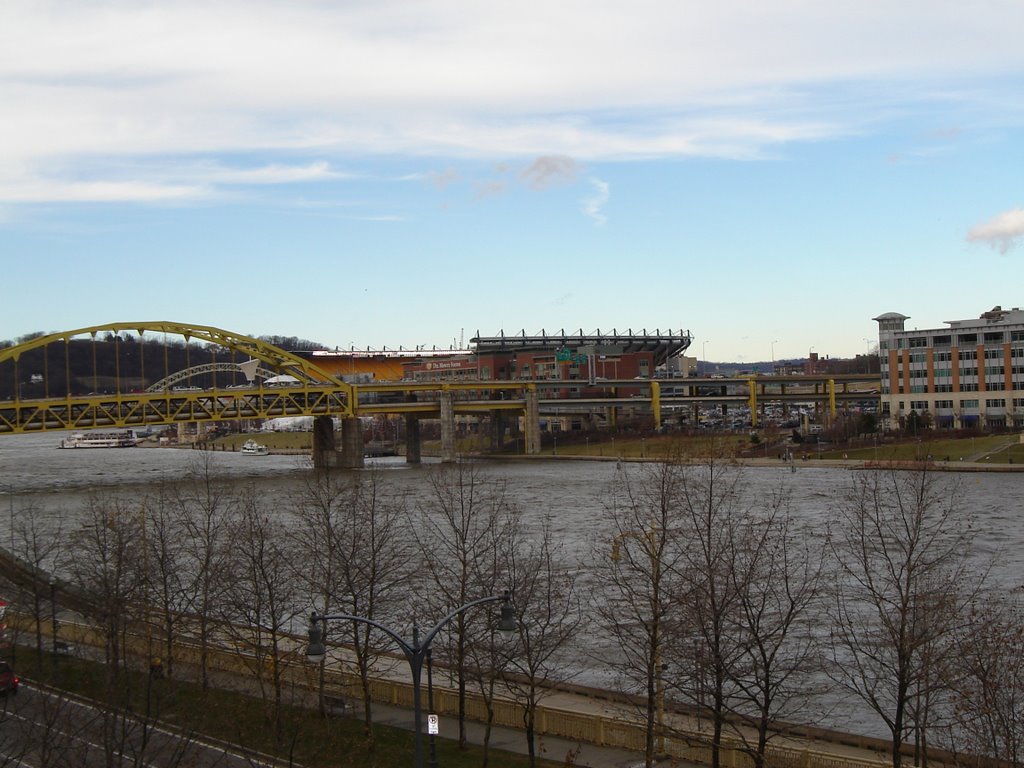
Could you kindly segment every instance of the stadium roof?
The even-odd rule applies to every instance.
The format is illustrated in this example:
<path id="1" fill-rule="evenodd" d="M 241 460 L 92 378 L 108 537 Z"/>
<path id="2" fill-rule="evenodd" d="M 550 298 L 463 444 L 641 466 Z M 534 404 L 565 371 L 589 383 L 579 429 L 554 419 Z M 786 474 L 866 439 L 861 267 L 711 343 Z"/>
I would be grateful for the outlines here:
<path id="1" fill-rule="evenodd" d="M 656 330 L 651 334 L 645 329 L 635 334 L 631 328 L 623 334 L 614 329 L 608 334 L 599 330 L 584 334 L 581 328 L 577 333 L 567 333 L 563 330 L 550 334 L 543 330 L 537 335 L 526 336 L 525 330 L 516 335 L 508 336 L 502 331 L 498 336 L 476 336 L 469 340 L 479 354 L 518 351 L 541 351 L 568 348 L 578 352 L 588 348 L 603 354 L 611 353 L 622 354 L 641 352 L 653 352 L 655 365 L 661 365 L 668 359 L 683 353 L 692 344 L 692 336 L 688 331 Z"/>

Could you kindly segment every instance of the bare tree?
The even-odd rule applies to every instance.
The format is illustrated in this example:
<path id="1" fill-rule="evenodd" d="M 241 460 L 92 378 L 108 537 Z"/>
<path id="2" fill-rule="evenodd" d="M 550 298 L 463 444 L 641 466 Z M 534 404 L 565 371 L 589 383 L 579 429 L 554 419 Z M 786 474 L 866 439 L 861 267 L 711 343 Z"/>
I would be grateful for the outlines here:
<path id="1" fill-rule="evenodd" d="M 254 495 L 250 494 L 244 501 L 231 527 L 231 548 L 232 578 L 225 596 L 223 629 L 233 641 L 243 663 L 249 667 L 265 707 L 267 720 L 273 728 L 275 738 L 280 741 L 284 734 L 283 704 L 284 700 L 284 677 L 289 631 L 298 612 L 297 605 L 300 594 L 293 564 L 297 558 L 289 537 L 282 535 L 280 522 L 263 511 Z"/>
<path id="2" fill-rule="evenodd" d="M 132 749 L 144 755 L 150 730 L 147 723 L 139 735 L 137 717 L 131 712 L 132 678 L 128 673 L 131 650 L 128 640 L 134 626 L 143 624 L 145 619 L 144 598 L 144 527 L 142 507 L 137 500 L 115 495 L 92 495 L 89 500 L 86 519 L 77 532 L 75 547 L 67 550 L 67 571 L 72 585 L 85 594 L 86 614 L 95 621 L 105 641 L 106 702 L 97 709 L 99 714 L 92 728 L 109 766 Z"/>
<path id="3" fill-rule="evenodd" d="M 178 627 L 182 622 L 188 607 L 188 597 L 186 585 L 192 581 L 187 575 L 192 564 L 186 560 L 185 542 L 187 534 L 183 516 L 171 505 L 162 486 L 155 497 L 150 497 L 145 501 L 144 536 L 144 558 L 145 593 L 143 602 L 147 612 L 156 611 L 158 616 L 146 623 L 151 627 L 155 625 L 163 645 L 163 672 L 168 676 L 173 675 L 175 643 L 178 639 Z"/>
<path id="4" fill-rule="evenodd" d="M 12 536 L 14 543 L 14 555 L 23 561 L 37 574 L 22 587 L 25 602 L 29 603 L 30 613 L 35 623 L 35 639 L 37 659 L 41 665 L 44 652 L 42 630 L 44 611 L 45 590 L 43 576 L 47 571 L 52 574 L 55 564 L 61 557 L 61 543 L 64 537 L 62 520 L 58 519 L 56 529 L 43 524 L 36 510 L 31 506 L 21 508 Z"/>
<path id="5" fill-rule="evenodd" d="M 480 596 L 480 586 L 493 562 L 494 528 L 506 524 L 511 506 L 506 496 L 504 483 L 488 480 L 474 464 L 460 462 L 452 465 L 444 465 L 432 475 L 430 500 L 419 511 L 415 531 L 424 564 L 435 588 L 430 591 L 431 606 L 439 615 Z M 444 637 L 449 641 L 449 659 L 458 691 L 459 745 L 465 747 L 466 692 L 469 677 L 467 666 L 470 616 L 459 614 Z"/>
<path id="6" fill-rule="evenodd" d="M 111 682 L 116 682 L 121 666 L 127 663 L 124 653 L 124 637 L 132 620 L 136 619 L 143 592 L 143 561 L 142 534 L 143 523 L 141 509 L 126 497 L 93 495 L 89 498 L 85 521 L 76 533 L 76 547 L 66 550 L 69 579 L 88 595 L 90 611 L 105 639 L 106 668 Z"/>
<path id="7" fill-rule="evenodd" d="M 738 691 L 733 709 L 741 724 L 753 723 L 756 740 L 747 746 L 757 768 L 764 767 L 772 722 L 793 719 L 806 713 L 807 705 L 820 687 L 814 677 L 821 672 L 820 641 L 814 629 L 822 617 L 822 576 L 824 568 L 824 550 L 811 544 L 813 537 L 805 530 L 798 530 L 781 497 L 764 499 L 763 506 L 744 515 L 732 545 L 732 578 L 739 604 L 734 631 L 741 639 L 740 652 L 730 676 Z M 745 729 L 738 728 L 734 731 L 743 741 L 748 742 Z"/>
<path id="8" fill-rule="evenodd" d="M 612 664 L 619 674 L 624 690 L 641 694 L 645 727 L 645 767 L 652 766 L 658 753 L 664 751 L 664 680 L 668 623 L 678 589 L 675 575 L 680 570 L 678 560 L 681 555 L 673 513 L 678 500 L 681 466 L 671 462 L 644 464 L 637 471 L 620 471 L 609 491 L 606 512 L 611 524 L 611 539 L 601 541 L 593 555 L 594 562 L 607 565 L 599 568 L 600 578 L 607 583 L 609 589 L 596 591 L 595 612 L 619 652 Z"/>
<path id="9" fill-rule="evenodd" d="M 536 718 L 540 703 L 555 690 L 557 684 L 571 679 L 573 672 L 567 655 L 582 619 L 575 571 L 563 566 L 567 559 L 554 541 L 549 518 L 545 519 L 540 530 L 527 539 L 523 537 L 508 553 L 507 567 L 513 586 L 513 596 L 518 618 L 518 638 L 508 657 L 508 667 L 511 673 L 506 679 L 509 690 L 523 708 L 523 721 L 530 765 L 535 766 L 537 761 L 536 732 Z"/>
<path id="10" fill-rule="evenodd" d="M 297 577 L 304 582 L 316 611 L 324 616 L 332 612 L 332 595 L 336 590 L 338 576 L 336 570 L 340 556 L 339 529 L 345 516 L 344 508 L 352 503 L 352 485 L 344 481 L 345 475 L 337 475 L 327 470 L 311 472 L 293 502 L 298 524 L 291 533 L 305 566 L 297 570 Z M 321 717 L 327 717 L 325 693 L 326 659 L 318 667 L 318 710 Z M 368 715 L 372 719 L 372 707 Z"/>
<path id="11" fill-rule="evenodd" d="M 395 609 L 407 577 L 410 547 L 400 530 L 406 517 L 404 499 L 383 494 L 380 476 L 374 473 L 341 475 L 320 471 L 311 476 L 297 502 L 301 524 L 296 532 L 299 545 L 303 552 L 303 562 L 312 563 L 307 584 L 317 596 L 321 613 L 341 612 L 377 621 L 386 620 Z M 351 621 L 344 634 L 352 649 L 361 684 L 367 738 L 373 741 L 371 685 L 374 663 L 379 656 L 371 625 Z"/>
<path id="12" fill-rule="evenodd" d="M 740 470 L 712 459 L 703 464 L 686 468 L 680 475 L 676 512 L 681 530 L 681 554 L 674 568 L 679 584 L 672 628 L 675 663 L 681 674 L 672 681 L 675 691 L 696 705 L 700 714 L 708 714 L 711 722 L 711 768 L 719 768 L 724 731 L 738 691 L 734 683 L 734 673 L 745 649 L 736 627 L 742 624 L 741 589 L 734 572 L 734 556 L 741 522 L 754 502 L 745 495 Z"/>
<path id="13" fill-rule="evenodd" d="M 933 472 L 861 473 L 839 511 L 839 521 L 831 545 L 838 567 L 834 605 L 831 675 L 839 685 L 865 702 L 883 720 L 891 735 L 891 757 L 894 768 L 900 768 L 904 743 L 916 732 L 919 756 L 926 761 L 930 697 L 943 682 L 942 664 L 959 620 L 966 594 L 975 582 L 966 563 L 972 548 L 970 522 L 962 512 L 957 491 Z"/>
<path id="14" fill-rule="evenodd" d="M 984 756 L 1014 768 L 1024 765 L 1024 615 L 1019 604 L 1005 598 L 993 598 L 975 605 L 957 641 L 957 673 L 952 684 L 953 694 L 949 700 L 952 723 L 947 746 L 960 752 Z"/>
<path id="15" fill-rule="evenodd" d="M 238 505 L 237 497 L 228 484 L 218 481 L 213 474 L 212 455 L 203 451 L 190 469 L 184 485 L 174 487 L 173 500 L 182 530 L 183 582 L 185 605 L 191 617 L 199 647 L 199 680 L 204 692 L 209 686 L 209 663 L 216 613 L 222 602 L 229 580 L 228 574 L 230 534 L 229 521 L 231 513 Z"/>

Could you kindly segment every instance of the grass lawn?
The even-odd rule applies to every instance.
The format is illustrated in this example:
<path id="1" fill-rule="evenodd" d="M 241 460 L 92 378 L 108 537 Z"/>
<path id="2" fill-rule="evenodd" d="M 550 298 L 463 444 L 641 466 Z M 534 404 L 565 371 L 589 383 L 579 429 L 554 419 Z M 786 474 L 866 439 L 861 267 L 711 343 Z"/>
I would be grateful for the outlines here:
<path id="1" fill-rule="evenodd" d="M 997 435 L 969 438 L 929 440 L 919 442 L 914 440 L 855 449 L 836 448 L 821 452 L 823 458 L 846 458 L 859 460 L 900 461 L 926 460 L 929 454 L 934 461 L 959 461 L 961 457 L 965 461 L 985 461 L 984 456 L 991 456 L 991 460 L 1006 463 L 1008 456 L 1001 456 L 1000 452 L 1014 436 Z"/>
<path id="2" fill-rule="evenodd" d="M 273 709 L 256 698 L 236 692 L 210 689 L 205 692 L 196 684 L 175 679 L 152 680 L 145 673 L 124 673 L 115 693 L 109 691 L 106 666 L 78 658 L 60 656 L 55 677 L 49 654 L 38 664 L 34 649 L 19 647 L 17 651 L 16 668 L 20 676 L 59 687 L 75 694 L 128 707 L 137 715 L 148 712 L 155 718 L 178 727 L 187 733 L 242 745 L 247 749 L 295 761 L 309 768 L 325 768 L 344 765 L 354 768 L 381 768 L 411 764 L 414 750 L 413 733 L 404 730 L 383 726 L 374 726 L 375 746 L 371 749 L 361 721 L 347 716 L 319 717 L 316 712 L 299 706 L 283 705 L 277 718 L 273 718 Z M 438 764 L 453 768 L 469 768 L 482 765 L 483 750 L 475 745 L 461 751 L 452 740 L 437 739 Z M 488 765 L 494 768 L 522 768 L 528 765 L 526 756 L 491 750 Z M 538 761 L 543 767 L 559 765 L 549 761 Z M 425 737 L 424 752 L 428 749 Z"/>

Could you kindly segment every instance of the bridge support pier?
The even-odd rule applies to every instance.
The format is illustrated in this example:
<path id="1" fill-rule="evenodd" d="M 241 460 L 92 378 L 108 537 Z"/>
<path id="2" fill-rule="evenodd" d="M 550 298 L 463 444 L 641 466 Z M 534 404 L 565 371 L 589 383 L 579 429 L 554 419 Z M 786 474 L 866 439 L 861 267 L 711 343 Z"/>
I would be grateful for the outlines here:
<path id="1" fill-rule="evenodd" d="M 342 420 L 342 427 L 341 448 L 339 458 L 339 463 L 342 468 L 349 469 L 360 469 L 364 467 L 364 448 L 362 424 L 358 417 L 347 417 Z"/>
<path id="2" fill-rule="evenodd" d="M 313 423 L 312 453 L 314 468 L 319 469 L 326 469 L 338 466 L 338 453 L 335 447 L 333 418 L 326 416 L 319 416 L 314 418 Z"/>
<path id="3" fill-rule="evenodd" d="M 489 429 L 489 446 L 492 451 L 500 452 L 504 446 L 504 440 L 506 427 L 505 412 L 495 409 L 490 412 L 490 417 L 488 425 Z"/>
<path id="4" fill-rule="evenodd" d="M 456 461 L 455 418 L 452 390 L 442 390 L 439 394 L 441 437 L 441 463 L 448 463 Z"/>
<path id="5" fill-rule="evenodd" d="M 406 414 L 405 418 L 406 422 L 406 463 L 413 464 L 417 464 L 421 463 L 421 454 L 420 421 L 416 414 Z"/>
<path id="6" fill-rule="evenodd" d="M 525 394 L 525 416 L 524 420 L 525 438 L 525 455 L 538 455 L 541 451 L 541 442 L 539 396 L 536 389 L 529 389 Z"/>

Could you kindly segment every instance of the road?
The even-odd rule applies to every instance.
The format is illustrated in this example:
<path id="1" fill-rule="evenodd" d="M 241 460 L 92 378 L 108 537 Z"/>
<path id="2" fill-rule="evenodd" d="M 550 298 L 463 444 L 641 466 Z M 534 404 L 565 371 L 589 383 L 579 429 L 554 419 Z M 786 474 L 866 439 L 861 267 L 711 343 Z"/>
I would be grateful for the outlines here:
<path id="1" fill-rule="evenodd" d="M 179 733 L 140 719 L 102 711 L 86 701 L 66 697 L 58 692 L 23 683 L 20 693 L 0 698 L 0 768 L 77 768 L 134 766 L 140 768 L 170 768 L 178 766 L 193 768 L 272 768 L 282 764 L 265 755 L 246 753 L 231 745 L 208 741 L 194 734 Z"/>

